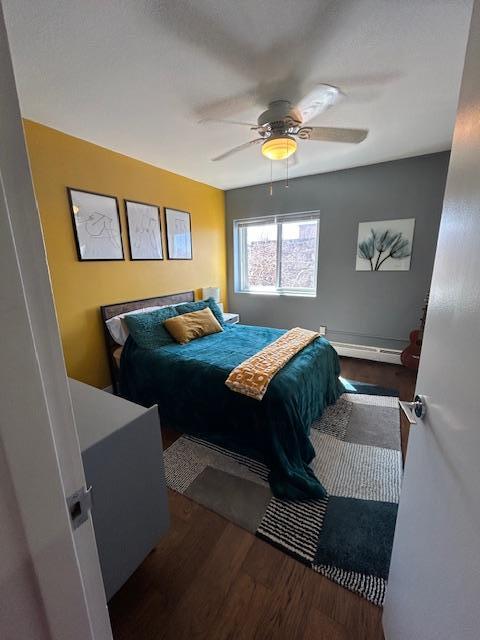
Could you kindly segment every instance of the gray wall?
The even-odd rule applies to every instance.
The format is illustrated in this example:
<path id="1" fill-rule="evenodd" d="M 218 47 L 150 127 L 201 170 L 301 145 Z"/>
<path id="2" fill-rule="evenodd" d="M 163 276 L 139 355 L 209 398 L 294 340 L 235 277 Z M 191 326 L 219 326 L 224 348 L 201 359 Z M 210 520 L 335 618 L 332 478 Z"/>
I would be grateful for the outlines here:
<path id="1" fill-rule="evenodd" d="M 346 170 L 294 179 L 286 190 L 283 182 L 275 183 L 272 198 L 266 184 L 231 190 L 226 193 L 229 304 L 229 310 L 240 313 L 242 323 L 287 328 L 298 326 L 313 329 L 326 324 L 328 339 L 335 341 L 398 348 L 405 346 L 410 330 L 418 325 L 423 300 L 430 284 L 449 158 L 449 151 Z M 234 292 L 233 237 L 233 219 L 299 211 L 320 210 L 320 242 L 317 298 L 306 298 L 247 294 Z M 379 272 L 355 271 L 356 245 L 359 222 L 412 217 L 416 219 L 410 272 Z"/>

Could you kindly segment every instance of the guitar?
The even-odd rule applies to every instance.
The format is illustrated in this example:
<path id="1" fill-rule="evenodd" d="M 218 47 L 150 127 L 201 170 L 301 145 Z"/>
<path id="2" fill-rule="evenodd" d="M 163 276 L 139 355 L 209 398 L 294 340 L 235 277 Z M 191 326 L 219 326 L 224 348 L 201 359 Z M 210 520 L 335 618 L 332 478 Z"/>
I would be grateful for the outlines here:
<path id="1" fill-rule="evenodd" d="M 400 357 L 403 365 L 410 369 L 417 371 L 419 367 L 419 362 L 422 344 L 425 321 L 427 311 L 429 294 L 428 293 L 425 299 L 425 304 L 422 309 L 422 316 L 420 320 L 420 328 L 410 332 L 409 338 L 410 344 L 405 348 Z"/>

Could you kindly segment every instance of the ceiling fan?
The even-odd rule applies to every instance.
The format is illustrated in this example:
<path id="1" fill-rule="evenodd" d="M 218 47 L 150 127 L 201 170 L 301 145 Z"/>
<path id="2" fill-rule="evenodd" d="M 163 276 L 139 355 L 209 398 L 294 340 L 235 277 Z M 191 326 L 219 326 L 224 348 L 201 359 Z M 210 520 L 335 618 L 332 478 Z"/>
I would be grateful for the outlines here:
<path id="1" fill-rule="evenodd" d="M 298 145 L 297 140 L 305 140 L 350 143 L 357 144 L 363 141 L 367 136 L 369 130 L 348 128 L 303 126 L 310 120 L 336 103 L 343 94 L 338 88 L 330 85 L 320 84 L 296 105 L 292 106 L 291 102 L 287 100 L 276 100 L 269 103 L 268 108 L 259 117 L 256 125 L 252 123 L 231 120 L 203 119 L 199 123 L 217 122 L 247 126 L 257 133 L 259 137 L 235 147 L 211 160 L 220 161 L 236 153 L 255 145 L 262 143 L 262 154 L 270 160 L 284 160 L 296 152 Z"/>

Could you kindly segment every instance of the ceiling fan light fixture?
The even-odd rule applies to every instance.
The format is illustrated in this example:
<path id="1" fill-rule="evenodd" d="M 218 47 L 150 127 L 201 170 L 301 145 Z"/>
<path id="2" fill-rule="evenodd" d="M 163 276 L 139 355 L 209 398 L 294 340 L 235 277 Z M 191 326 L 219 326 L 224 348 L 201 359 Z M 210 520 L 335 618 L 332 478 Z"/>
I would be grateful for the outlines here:
<path id="1" fill-rule="evenodd" d="M 292 136 L 278 136 L 276 137 L 271 137 L 264 142 L 262 146 L 262 154 L 270 160 L 285 160 L 297 151 L 297 142 Z"/>

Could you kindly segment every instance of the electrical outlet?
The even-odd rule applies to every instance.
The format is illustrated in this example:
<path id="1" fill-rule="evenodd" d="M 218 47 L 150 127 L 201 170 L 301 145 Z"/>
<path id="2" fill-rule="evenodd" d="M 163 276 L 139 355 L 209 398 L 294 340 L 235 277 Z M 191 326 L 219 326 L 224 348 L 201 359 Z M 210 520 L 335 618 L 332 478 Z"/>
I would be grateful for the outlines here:
<path id="1" fill-rule="evenodd" d="M 319 332 L 322 336 L 326 335 L 327 329 L 327 327 L 325 326 L 320 326 L 319 328 Z"/>

